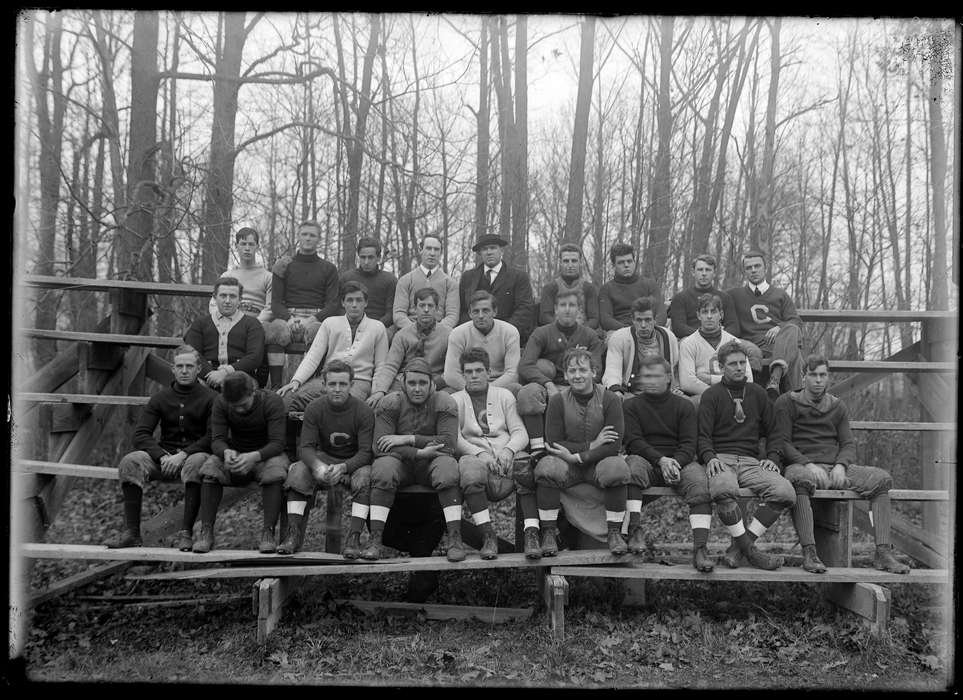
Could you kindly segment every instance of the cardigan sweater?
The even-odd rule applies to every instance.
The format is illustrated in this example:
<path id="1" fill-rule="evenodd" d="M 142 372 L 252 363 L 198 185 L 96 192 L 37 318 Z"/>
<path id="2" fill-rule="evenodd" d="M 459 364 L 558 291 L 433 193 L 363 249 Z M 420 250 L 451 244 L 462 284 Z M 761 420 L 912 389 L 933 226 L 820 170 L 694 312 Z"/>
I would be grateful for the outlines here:
<path id="1" fill-rule="evenodd" d="M 375 414 L 375 427 L 373 437 L 373 443 L 376 457 L 392 455 L 404 460 L 418 459 L 416 452 L 431 442 L 441 443 L 444 447 L 444 454 L 453 455 L 458 441 L 458 408 L 449 393 L 436 391 L 431 392 L 425 402 L 419 406 L 412 404 L 405 393 L 401 391 L 388 394 L 378 404 Z M 395 447 L 385 453 L 378 449 L 378 440 L 385 435 L 414 435 L 415 444 Z"/>
<path id="2" fill-rule="evenodd" d="M 319 451 L 330 457 L 343 461 L 346 473 L 351 474 L 359 468 L 371 464 L 373 456 L 373 444 L 374 412 L 364 401 L 349 395 L 346 405 L 335 407 L 325 394 L 308 404 L 304 412 L 303 423 L 299 445 L 299 458 L 308 465 L 313 464 Z"/>
<path id="3" fill-rule="evenodd" d="M 461 324 L 454 329 L 449 336 L 444 366 L 444 380 L 447 386 L 456 390 L 464 389 L 465 381 L 460 369 L 460 355 L 469 348 L 477 347 L 485 349 L 488 353 L 490 361 L 490 376 L 493 386 L 503 386 L 518 382 L 518 367 L 520 360 L 519 332 L 514 325 L 499 319 L 494 319 L 494 326 L 487 335 L 483 335 L 474 325 L 472 321 Z"/>
<path id="4" fill-rule="evenodd" d="M 607 388 L 618 387 L 625 391 L 629 391 L 635 377 L 634 370 L 636 354 L 636 346 L 634 334 L 634 327 L 629 326 L 615 331 L 609 338 L 602 384 Z M 669 357 L 665 358 L 671 364 L 671 388 L 678 387 L 679 344 L 673 333 L 666 328 L 657 326 L 655 330 L 662 338 L 669 351 Z"/>
<path id="5" fill-rule="evenodd" d="M 368 293 L 367 305 L 365 311 L 366 315 L 373 319 L 381 321 L 386 328 L 393 324 L 393 306 L 397 280 L 391 272 L 379 269 L 371 273 L 355 268 L 342 273 L 340 282 L 355 281 L 364 285 Z"/>
<path id="6" fill-rule="evenodd" d="M 371 393 L 388 392 L 395 378 L 407 365 L 416 356 L 415 352 L 419 342 L 417 325 L 413 324 L 395 334 L 384 362 L 375 368 Z M 430 367 L 437 388 L 443 388 L 444 384 L 443 374 L 446 355 L 451 328 L 440 323 L 436 323 L 435 327 L 424 343 L 424 353 L 423 357 Z"/>
<path id="7" fill-rule="evenodd" d="M 668 312 L 672 330 L 680 341 L 684 338 L 696 332 L 700 326 L 698 315 L 699 308 L 698 299 L 702 294 L 714 294 L 719 296 L 722 302 L 723 316 L 723 328 L 734 336 L 739 337 L 740 330 L 737 313 L 731 297 L 728 293 L 711 286 L 705 289 L 701 289 L 694 286 L 677 293 L 671 300 Z"/>
<path id="8" fill-rule="evenodd" d="M 850 428 L 847 407 L 837 396 L 826 393 L 816 405 L 810 402 L 803 390 L 782 394 L 775 403 L 775 440 L 785 465 L 797 463 L 851 464 L 856 457 L 856 444 Z"/>
<path id="9" fill-rule="evenodd" d="M 396 327 L 401 330 L 414 324 L 416 313 L 414 294 L 422 288 L 429 287 L 435 289 L 439 296 L 439 312 L 441 317 L 439 322 L 451 329 L 458 325 L 459 311 L 459 284 L 439 267 L 433 268 L 429 281 L 420 265 L 400 277 L 396 286 L 393 307 L 393 320 Z"/>
<path id="10" fill-rule="evenodd" d="M 328 317 L 323 321 L 308 350 L 305 354 L 292 379 L 299 381 L 302 385 L 315 376 L 326 363 L 334 359 L 339 359 L 348 363 L 354 370 L 354 378 L 372 382 L 374 369 L 385 362 L 388 352 L 387 332 L 383 324 L 366 316 L 362 318 L 352 339 L 350 324 L 344 315 Z"/>
<path id="11" fill-rule="evenodd" d="M 748 286 L 744 286 L 727 290 L 734 303 L 742 337 L 758 345 L 763 343 L 766 332 L 775 326 L 790 324 L 801 327 L 802 323 L 791 297 L 781 288 L 770 285 L 768 289 L 758 298 Z"/>
<path id="12" fill-rule="evenodd" d="M 696 447 L 697 431 L 695 407 L 685 398 L 667 391 L 661 394 L 643 393 L 627 400 L 623 406 L 625 422 L 624 446 L 627 453 L 640 455 L 656 467 L 661 457 L 672 457 L 683 467 L 694 460 Z"/>
<path id="13" fill-rule="evenodd" d="M 656 303 L 654 310 L 656 325 L 666 326 L 667 315 L 662 293 L 654 280 L 634 274 L 628 278 L 616 277 L 602 285 L 599 292 L 600 324 L 603 330 L 614 330 L 631 325 L 632 319 L 631 305 L 639 297 L 652 296 Z"/>
<path id="14" fill-rule="evenodd" d="M 196 381 L 188 387 L 183 387 L 175 382 L 152 395 L 142 411 L 133 434 L 132 444 L 135 449 L 147 452 L 153 460 L 159 461 L 162 456 L 183 450 L 187 455 L 210 451 L 210 437 L 208 431 L 208 424 L 213 403 L 218 394 L 202 383 Z M 154 434 L 158 423 L 161 429 L 159 441 Z"/>
<path id="15" fill-rule="evenodd" d="M 720 383 L 713 385 L 702 394 L 698 411 L 698 427 L 697 452 L 703 465 L 715 457 L 717 453 L 727 453 L 760 459 L 762 440 L 767 438 L 765 456 L 781 467 L 780 455 L 774 440 L 774 423 L 772 407 L 765 390 L 757 384 L 747 382 L 738 386 L 730 386 L 724 379 Z M 732 395 L 738 396 L 744 390 L 742 407 L 746 418 L 741 424 L 734 420 L 735 406 Z"/>
<path id="16" fill-rule="evenodd" d="M 567 386 L 549 399 L 546 411 L 545 428 L 545 440 L 547 444 L 558 443 L 565 446 L 572 452 L 580 455 L 583 465 L 593 465 L 607 457 L 618 456 L 624 434 L 624 422 L 622 398 L 594 383 L 592 393 L 586 397 L 578 396 Z M 590 443 L 596 439 L 604 426 L 611 426 L 619 435 L 615 441 L 591 448 Z"/>
<path id="17" fill-rule="evenodd" d="M 228 364 L 236 371 L 242 371 L 253 375 L 262 364 L 265 346 L 265 337 L 263 327 L 257 319 L 242 312 L 241 316 L 228 332 L 226 341 L 227 347 Z M 210 372 L 219 367 L 219 347 L 220 333 L 212 317 L 208 314 L 194 320 L 184 335 L 184 342 L 194 347 L 202 356 L 199 368 L 199 376 L 204 379 Z"/>
<path id="18" fill-rule="evenodd" d="M 465 389 L 455 393 L 451 396 L 457 405 L 459 414 L 459 431 L 456 454 L 461 455 L 476 455 L 486 452 L 492 455 L 497 455 L 499 451 L 506 447 L 517 453 L 528 445 L 529 437 L 524 425 L 517 412 L 515 397 L 506 389 L 490 385 L 487 390 L 486 405 L 487 434 L 481 429 L 471 397 Z"/>
<path id="19" fill-rule="evenodd" d="M 596 331 L 578 324 L 571 329 L 569 334 L 556 322 L 538 328 L 533 332 L 524 348 L 519 366 L 519 375 L 523 383 L 537 383 L 543 385 L 549 382 L 560 384 L 567 384 L 561 364 L 565 351 L 572 347 L 585 347 L 592 355 L 597 366 L 601 366 L 601 354 L 604 347 Z M 536 361 L 540 359 L 546 359 L 552 362 L 556 368 L 555 376 L 548 376 L 538 369 Z"/>
<path id="20" fill-rule="evenodd" d="M 280 259 L 273 267 L 272 294 L 272 310 L 276 319 L 287 320 L 291 317 L 290 308 L 320 308 L 314 315 L 320 321 L 339 312 L 340 303 L 338 270 L 331 262 L 322 258 L 315 253 L 305 254 L 299 252 L 292 257 L 286 256 Z"/>
<path id="21" fill-rule="evenodd" d="M 217 456 L 223 458 L 225 449 L 231 448 L 241 453 L 253 451 L 259 452 L 260 460 L 264 461 L 283 454 L 286 446 L 286 425 L 287 415 L 282 398 L 272 391 L 257 389 L 254 393 L 254 401 L 249 412 L 241 415 L 229 407 L 223 396 L 218 396 L 213 405 L 211 417 L 211 430 L 212 452 Z"/>
<path id="22" fill-rule="evenodd" d="M 716 356 L 716 349 L 697 331 L 682 339 L 679 343 L 679 362 L 678 367 L 679 385 L 683 392 L 689 395 L 700 395 L 710 386 L 716 384 L 722 380 L 723 372 Z M 723 329 L 721 333 L 720 345 L 738 339 Z M 752 384 L 753 378 L 751 367 L 747 365 L 746 370 L 747 381 Z"/>

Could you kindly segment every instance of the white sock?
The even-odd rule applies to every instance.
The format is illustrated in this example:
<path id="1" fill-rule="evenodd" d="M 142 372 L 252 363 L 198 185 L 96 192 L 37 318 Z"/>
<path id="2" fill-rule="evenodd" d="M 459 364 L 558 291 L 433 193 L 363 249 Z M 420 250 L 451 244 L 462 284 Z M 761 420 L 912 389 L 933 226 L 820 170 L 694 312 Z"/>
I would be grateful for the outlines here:
<path id="1" fill-rule="evenodd" d="M 456 522 L 460 522 L 462 517 L 462 507 L 460 503 L 459 505 L 447 506 L 443 508 L 444 516 L 446 523 Z"/>
<path id="2" fill-rule="evenodd" d="M 299 500 L 289 500 L 287 503 L 287 513 L 292 514 L 303 515 L 306 507 L 307 502 Z"/>
<path id="3" fill-rule="evenodd" d="M 627 507 L 627 511 L 631 513 L 641 513 L 642 505 L 642 500 L 637 500 L 631 499 L 626 502 Z"/>
<path id="4" fill-rule="evenodd" d="M 539 450 L 545 448 L 544 438 L 539 437 L 535 438 L 530 438 L 530 445 L 531 451 Z"/>
<path id="5" fill-rule="evenodd" d="M 710 529 L 711 523 L 711 514 L 692 514 L 689 516 L 690 526 L 693 530 L 698 529 Z"/>
<path id="6" fill-rule="evenodd" d="M 365 504 L 358 503 L 352 502 L 351 513 L 351 517 L 358 517 L 365 520 L 368 516 L 369 510 L 369 506 Z"/>
<path id="7" fill-rule="evenodd" d="M 472 514 L 472 520 L 475 525 L 481 525 L 491 522 L 490 512 L 488 508 L 484 510 Z"/>
<path id="8" fill-rule="evenodd" d="M 744 534 L 746 530 L 743 521 L 740 519 L 736 524 L 727 526 L 727 529 L 733 538 L 737 538 Z"/>
<path id="9" fill-rule="evenodd" d="M 284 366 L 286 357 L 284 353 L 275 353 L 267 353 L 268 365 L 271 366 Z"/>
<path id="10" fill-rule="evenodd" d="M 625 511 L 610 511 L 606 510 L 606 523 L 622 523 L 625 518 Z"/>
<path id="11" fill-rule="evenodd" d="M 766 531 L 768 527 L 764 525 L 759 521 L 757 519 L 753 518 L 748 528 L 749 531 L 756 535 L 757 539 L 761 537 Z"/>
<path id="12" fill-rule="evenodd" d="M 532 528 L 539 529 L 540 523 L 538 519 L 534 518 L 525 518 L 524 521 L 524 529 Z"/>
<path id="13" fill-rule="evenodd" d="M 370 519 L 374 521 L 386 522 L 391 508 L 377 505 L 370 505 Z"/>
<path id="14" fill-rule="evenodd" d="M 555 509 L 547 510 L 539 509 L 538 512 L 540 521 L 556 521 L 558 517 L 559 509 Z"/>

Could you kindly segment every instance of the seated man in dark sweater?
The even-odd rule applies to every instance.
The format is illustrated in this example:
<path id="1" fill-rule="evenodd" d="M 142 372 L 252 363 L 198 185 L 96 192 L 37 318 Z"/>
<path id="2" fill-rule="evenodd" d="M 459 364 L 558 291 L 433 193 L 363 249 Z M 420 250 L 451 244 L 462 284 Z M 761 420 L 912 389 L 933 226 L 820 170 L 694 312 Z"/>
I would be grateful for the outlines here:
<path id="1" fill-rule="evenodd" d="M 352 499 L 351 515 L 347 538 L 343 551 L 344 558 L 355 559 L 360 555 L 360 535 L 368 515 L 374 417 L 372 410 L 365 402 L 350 393 L 354 373 L 352 367 L 342 360 L 335 359 L 326 364 L 321 372 L 325 393 L 309 403 L 305 410 L 299 445 L 299 460 L 291 465 L 286 478 L 288 533 L 277 549 L 277 553 L 292 554 L 301 548 L 311 502 L 318 486 L 336 487 L 342 484 L 350 488 Z"/>
<path id="2" fill-rule="evenodd" d="M 743 347 L 737 340 L 718 346 L 717 355 L 723 370 L 723 380 L 707 389 L 702 395 L 698 412 L 697 452 L 706 469 L 709 491 L 721 521 L 725 524 L 733 540 L 724 557 L 725 564 L 736 569 L 744 556 L 756 568 L 775 569 L 782 565 L 782 558 L 765 555 L 754 546 L 754 542 L 778 519 L 782 512 L 796 503 L 793 486 L 780 473 L 780 455 L 774 440 L 774 424 L 771 404 L 763 388 L 746 380 L 747 357 Z M 742 513 L 737 502 L 739 487 L 749 488 L 763 502 L 756 509 L 748 529 L 744 526 Z M 760 443 L 765 439 L 767 459 L 760 459 Z"/>
<path id="3" fill-rule="evenodd" d="M 403 373 L 403 390 L 387 395 L 378 405 L 375 412 L 374 446 L 375 458 L 372 466 L 369 541 L 361 556 L 366 559 L 375 560 L 383 556 L 383 537 L 385 526 L 398 488 L 414 484 L 430 487 L 436 491 L 443 511 L 448 535 L 447 559 L 454 562 L 465 560 L 466 553 L 461 537 L 462 495 L 459 485 L 458 464 L 454 456 L 458 435 L 458 408 L 450 394 L 434 390 L 433 373 L 424 358 L 415 358 L 409 362 Z"/>
<path id="4" fill-rule="evenodd" d="M 358 267 L 341 273 L 341 284 L 352 280 L 363 284 L 368 294 L 366 312 L 367 316 L 380 322 L 387 328 L 389 343 L 396 329 L 393 323 L 393 315 L 392 310 L 397 282 L 395 275 L 388 271 L 380 268 L 382 249 L 381 241 L 376 238 L 364 236 L 357 240 L 357 255 Z"/>
<path id="5" fill-rule="evenodd" d="M 547 325 L 555 322 L 554 308 L 556 297 L 559 291 L 574 291 L 577 295 L 579 310 L 577 317 L 577 322 L 594 330 L 599 330 L 599 307 L 598 288 L 584 275 L 582 267 L 582 252 L 578 245 L 570 243 L 560 245 L 558 253 L 558 277 L 550 281 L 542 288 L 539 309 L 538 325 Z"/>
<path id="6" fill-rule="evenodd" d="M 799 390 L 801 383 L 801 327 L 802 323 L 792 299 L 785 290 L 769 284 L 766 280 L 767 271 L 765 257 L 761 251 L 751 250 L 743 255 L 743 264 L 747 285 L 728 290 L 736 310 L 742 339 L 755 344 L 761 351 L 763 357 L 771 358 L 769 380 L 765 390 L 774 401 L 783 390 Z M 753 370 L 758 374 L 761 369 L 760 365 L 753 364 Z M 759 362 L 750 356 L 750 361 Z"/>
<path id="7" fill-rule="evenodd" d="M 695 409 L 688 400 L 670 391 L 671 377 L 669 364 L 663 357 L 648 354 L 640 362 L 642 393 L 626 401 L 623 407 L 625 423 L 624 444 L 631 477 L 627 493 L 627 508 L 629 515 L 629 551 L 639 554 L 646 548 L 641 526 L 642 490 L 654 486 L 671 486 L 689 505 L 689 519 L 693 534 L 693 565 L 700 572 L 711 572 L 714 567 L 707 551 L 707 547 L 712 508 L 705 470 L 695 459 L 697 429 Z"/>
<path id="8" fill-rule="evenodd" d="M 143 492 L 146 482 L 154 480 L 165 481 L 182 480 L 185 490 L 183 524 L 174 544 L 182 551 L 189 551 L 193 547 L 192 532 L 199 508 L 201 484 L 200 469 L 210 450 L 208 423 L 216 393 L 198 380 L 200 357 L 195 348 L 183 344 L 174 351 L 174 382 L 151 396 L 142 413 L 134 431 L 132 443 L 135 450 L 122 458 L 118 467 L 123 498 L 125 527 L 121 535 L 106 545 L 111 548 L 142 546 L 140 528 Z M 153 434 L 159 424 L 160 428 L 159 440 Z"/>
<path id="9" fill-rule="evenodd" d="M 260 322 L 240 309 L 240 302 L 244 289 L 237 279 L 232 277 L 221 277 L 214 284 L 213 295 L 215 307 L 211 312 L 195 320 L 184 334 L 184 342 L 198 350 L 202 359 L 198 369 L 200 378 L 210 387 L 219 389 L 227 375 L 239 371 L 254 375 L 262 363 L 264 352 L 264 331 Z"/>
<path id="10" fill-rule="evenodd" d="M 893 482 L 889 473 L 881 468 L 853 464 L 856 454 L 856 446 L 850 427 L 845 403 L 828 393 L 830 378 L 829 362 L 822 355 L 814 354 L 806 358 L 802 390 L 781 395 L 775 403 L 776 442 L 786 466 L 784 474 L 796 489 L 796 503 L 792 510 L 793 521 L 803 550 L 803 569 L 816 573 L 823 573 L 827 570 L 816 552 L 811 498 L 815 489 L 851 489 L 870 501 L 873 529 L 876 542 L 875 568 L 904 575 L 910 568 L 895 558 L 890 534 L 891 510 L 889 491 Z"/>
<path id="11" fill-rule="evenodd" d="M 523 385 L 517 396 L 517 407 L 529 436 L 529 451 L 534 462 L 544 453 L 545 415 L 548 400 L 557 393 L 567 382 L 562 360 L 567 350 L 574 347 L 586 348 L 592 356 L 596 369 L 600 364 L 603 345 L 596 332 L 577 322 L 578 312 L 578 295 L 573 289 L 558 292 L 555 302 L 555 322 L 542 326 L 534 331 L 525 346 L 519 365 L 519 379 Z"/>
<path id="12" fill-rule="evenodd" d="M 261 553 L 276 552 L 275 528 L 283 502 L 282 485 L 286 478 L 289 461 L 284 451 L 286 438 L 286 413 L 281 398 L 271 391 L 258 389 L 253 378 L 244 373 L 238 372 L 228 376 L 223 383 L 221 395 L 214 402 L 211 418 L 211 453 L 201 468 L 202 483 L 200 512 L 201 531 L 193 547 L 194 552 L 209 552 L 214 546 L 214 523 L 225 486 L 243 486 L 256 479 L 262 490 L 263 524 L 258 548 Z"/>
<path id="13" fill-rule="evenodd" d="M 305 221 L 298 228 L 298 250 L 293 257 L 285 256 L 277 261 L 272 270 L 272 312 L 275 319 L 265 325 L 265 341 L 271 385 L 276 389 L 283 385 L 282 376 L 285 359 L 284 348 L 294 341 L 310 345 L 325 318 L 338 314 L 340 307 L 338 270 L 332 263 L 320 257 L 317 252 L 321 234 L 320 225 L 314 221 Z"/>
<path id="14" fill-rule="evenodd" d="M 557 554 L 557 521 L 561 500 L 561 491 L 579 483 L 591 483 L 603 491 L 609 550 L 614 555 L 626 554 L 627 548 L 621 534 L 626 506 L 627 485 L 630 481 L 629 468 L 624 458 L 619 454 L 624 432 L 622 400 L 594 381 L 598 371 L 595 357 L 585 348 L 575 347 L 566 351 L 562 361 L 568 386 L 549 398 L 545 425 L 546 455 L 535 463 L 536 496 L 542 536 L 542 555 L 548 557 Z"/>
<path id="15" fill-rule="evenodd" d="M 656 301 L 655 318 L 657 326 L 666 326 L 667 316 L 663 294 L 654 280 L 640 276 L 637 271 L 637 260 L 634 248 L 627 243 L 615 243 L 610 250 L 610 259 L 616 272 L 613 279 L 603 284 L 599 291 L 600 327 L 610 335 L 613 331 L 632 325 L 632 303 L 639 297 L 652 296 Z"/>

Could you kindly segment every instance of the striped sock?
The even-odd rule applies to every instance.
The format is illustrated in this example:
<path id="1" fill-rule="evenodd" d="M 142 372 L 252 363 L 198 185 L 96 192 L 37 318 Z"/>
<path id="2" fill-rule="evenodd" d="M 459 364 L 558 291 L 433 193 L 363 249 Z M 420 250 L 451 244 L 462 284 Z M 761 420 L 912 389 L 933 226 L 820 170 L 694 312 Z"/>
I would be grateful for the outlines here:
<path id="1" fill-rule="evenodd" d="M 796 492 L 796 504 L 791 510 L 792 519 L 801 546 L 815 545 L 814 532 L 814 523 L 811 503 L 808 494 Z"/>
<path id="2" fill-rule="evenodd" d="M 887 491 L 871 499 L 870 520 L 874 530 L 875 540 L 877 545 L 887 545 L 891 544 L 891 507 L 890 498 Z"/>

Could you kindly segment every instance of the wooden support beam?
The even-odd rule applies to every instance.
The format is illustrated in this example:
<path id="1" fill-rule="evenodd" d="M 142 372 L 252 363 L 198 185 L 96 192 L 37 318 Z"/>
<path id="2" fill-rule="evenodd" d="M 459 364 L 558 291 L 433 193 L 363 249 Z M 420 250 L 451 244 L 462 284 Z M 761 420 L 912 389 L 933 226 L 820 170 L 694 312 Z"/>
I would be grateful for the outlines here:
<path id="1" fill-rule="evenodd" d="M 338 605 L 349 605 L 369 614 L 381 611 L 395 613 L 424 615 L 428 620 L 476 620 L 489 624 L 496 624 L 526 620 L 532 618 L 533 608 L 517 608 L 438 604 L 379 601 L 370 601 L 351 599 L 334 599 Z"/>
<path id="2" fill-rule="evenodd" d="M 549 621 L 551 633 L 554 641 L 559 642 L 563 641 L 565 636 L 565 627 L 564 614 L 565 606 L 568 602 L 569 584 L 563 576 L 554 573 L 545 576 L 544 593 L 544 599 Z"/>
<path id="3" fill-rule="evenodd" d="M 264 644 L 269 636 L 279 624 L 283 612 L 284 604 L 287 600 L 301 585 L 304 577 L 261 578 L 253 584 L 253 595 L 257 619 L 256 640 L 258 644 Z"/>
<path id="4" fill-rule="evenodd" d="M 20 331 L 27 337 L 72 341 L 111 344 L 125 346 L 138 346 L 168 348 L 175 348 L 183 344 L 183 339 L 177 337 L 91 332 L 85 332 L 27 328 Z"/>
<path id="5" fill-rule="evenodd" d="M 876 373 L 860 373 L 839 382 L 833 384 L 832 389 L 833 394 L 842 398 L 846 395 L 868 386 L 885 377 L 892 376 L 889 372 L 884 371 Z M 920 358 L 921 346 L 918 341 L 892 355 L 886 360 L 899 362 L 916 360 Z M 835 362 L 830 365 L 835 369 Z"/>
<path id="6" fill-rule="evenodd" d="M 551 573 L 570 577 L 667 580 L 693 580 L 709 582 L 737 581 L 821 583 L 867 583 L 894 584 L 898 583 L 913 584 L 950 584 L 952 580 L 947 569 L 913 569 L 907 574 L 896 574 L 868 568 L 829 567 L 823 575 L 808 572 L 799 567 L 782 567 L 772 571 L 746 566 L 735 569 L 717 567 L 710 573 L 703 573 L 696 570 L 689 563 L 682 565 L 667 565 L 659 563 L 636 563 L 617 566 L 575 565 L 551 566 Z"/>
<path id="7" fill-rule="evenodd" d="M 145 373 L 148 378 L 163 386 L 168 385 L 173 379 L 172 371 L 173 367 L 171 363 L 153 353 L 147 356 L 145 363 Z"/>
<path id="8" fill-rule="evenodd" d="M 71 394 L 28 392 L 22 392 L 15 395 L 19 399 L 26 402 L 38 402 L 54 404 L 86 404 L 115 406 L 119 405 L 138 406 L 146 405 L 150 397 L 143 396 L 89 394 Z"/>
<path id="9" fill-rule="evenodd" d="M 324 548 L 327 553 L 339 554 L 342 550 L 342 527 L 343 493 L 342 488 L 335 487 L 326 489 L 326 506 L 324 540 Z"/>
<path id="10" fill-rule="evenodd" d="M 307 552 L 301 551 L 291 555 L 263 554 L 253 549 L 216 549 L 206 553 L 183 552 L 170 547 L 146 546 L 117 549 L 109 549 L 102 545 L 89 545 L 42 543 L 22 543 L 19 549 L 21 556 L 36 559 L 111 561 L 180 563 L 204 566 L 223 563 L 243 563 L 247 565 L 263 565 L 273 567 L 295 564 L 303 565 L 344 564 L 345 560 L 341 556 L 324 552 Z M 171 516 L 180 530 L 180 520 Z"/>
<path id="11" fill-rule="evenodd" d="M 111 467 L 92 466 L 67 463 L 28 460 L 14 460 L 14 473 L 27 474 L 45 474 L 113 480 L 119 480 L 118 469 Z"/>
<path id="12" fill-rule="evenodd" d="M 53 392 L 76 375 L 78 371 L 78 344 L 71 344 L 62 350 L 49 362 L 28 378 L 23 381 L 18 389 L 27 392 Z"/>
<path id="13" fill-rule="evenodd" d="M 947 564 L 946 554 L 948 550 L 946 541 L 907 521 L 899 516 L 893 515 L 891 525 L 891 538 L 896 548 L 914 559 L 931 568 L 938 569 L 945 568 Z M 873 529 L 869 519 L 869 505 L 857 502 L 854 512 L 854 525 L 867 532 L 872 533 Z"/>
<path id="14" fill-rule="evenodd" d="M 828 586 L 824 596 L 835 604 L 851 611 L 869 621 L 871 632 L 875 637 L 883 637 L 887 630 L 890 615 L 891 601 L 891 593 L 888 589 L 876 584 L 859 582 L 861 583 L 834 583 Z"/>
<path id="15" fill-rule="evenodd" d="M 851 567 L 852 555 L 852 501 L 841 502 L 835 501 L 823 501 L 811 500 L 815 528 L 814 531 L 816 548 L 822 561 L 829 567 Z"/>

